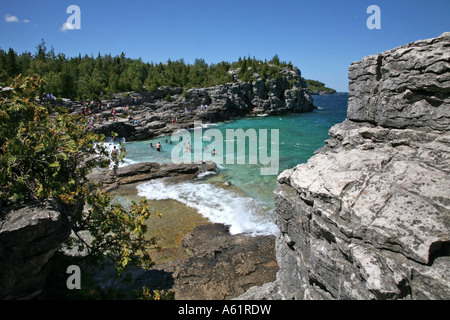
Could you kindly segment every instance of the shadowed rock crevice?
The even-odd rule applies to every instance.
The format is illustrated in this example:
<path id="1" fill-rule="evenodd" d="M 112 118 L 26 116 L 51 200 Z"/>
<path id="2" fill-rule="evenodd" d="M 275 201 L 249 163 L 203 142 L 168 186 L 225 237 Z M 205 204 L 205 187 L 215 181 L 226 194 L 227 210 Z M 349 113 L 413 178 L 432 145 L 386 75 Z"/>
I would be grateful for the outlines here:
<path id="1" fill-rule="evenodd" d="M 450 255 L 450 241 L 438 241 L 436 242 L 435 242 L 430 245 L 428 265 L 430 266 L 434 263 L 435 259 L 442 257 L 449 257 Z"/>

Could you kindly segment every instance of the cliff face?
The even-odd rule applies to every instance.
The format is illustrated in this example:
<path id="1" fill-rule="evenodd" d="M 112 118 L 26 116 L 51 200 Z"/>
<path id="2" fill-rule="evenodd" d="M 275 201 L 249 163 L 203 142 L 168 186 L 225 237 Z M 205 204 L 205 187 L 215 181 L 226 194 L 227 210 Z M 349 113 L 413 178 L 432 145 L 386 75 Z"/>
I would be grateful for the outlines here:
<path id="1" fill-rule="evenodd" d="M 243 298 L 320 299 L 450 299 L 450 197 L 449 184 L 450 160 L 450 34 L 446 33 L 438 38 L 415 42 L 353 63 L 349 69 L 349 96 L 348 119 L 332 128 L 325 147 L 321 149 L 307 162 L 280 174 L 275 194 L 276 210 L 275 220 L 281 231 L 276 242 L 277 260 L 280 268 L 275 282 L 249 291 Z"/>
<path id="2" fill-rule="evenodd" d="M 449 110 L 450 98 L 450 77 L 449 68 L 450 54 L 449 33 L 447 33 L 436 39 L 418 41 L 374 56 L 369 56 L 358 62 L 352 64 L 349 68 L 349 95 L 348 119 L 357 122 L 367 122 L 387 128 L 414 129 L 425 131 L 433 131 L 448 132 L 450 124 L 450 114 Z"/>

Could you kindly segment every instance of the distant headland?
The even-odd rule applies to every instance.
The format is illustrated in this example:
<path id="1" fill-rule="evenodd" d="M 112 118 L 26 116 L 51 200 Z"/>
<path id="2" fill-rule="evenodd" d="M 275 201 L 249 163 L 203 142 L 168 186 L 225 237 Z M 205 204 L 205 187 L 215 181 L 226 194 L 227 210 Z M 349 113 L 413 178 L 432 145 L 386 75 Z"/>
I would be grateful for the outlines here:
<path id="1" fill-rule="evenodd" d="M 306 83 L 311 95 L 321 95 L 332 94 L 336 94 L 337 92 L 336 90 L 325 86 L 325 84 L 319 81 L 306 79 Z"/>

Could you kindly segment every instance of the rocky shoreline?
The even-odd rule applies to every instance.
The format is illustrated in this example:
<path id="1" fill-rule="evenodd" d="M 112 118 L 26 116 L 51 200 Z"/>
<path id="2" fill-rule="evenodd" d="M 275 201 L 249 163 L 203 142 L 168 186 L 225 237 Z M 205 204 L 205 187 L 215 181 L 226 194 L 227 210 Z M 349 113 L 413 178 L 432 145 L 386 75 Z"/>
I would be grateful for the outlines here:
<path id="1" fill-rule="evenodd" d="M 181 245 L 185 251 L 190 252 L 186 258 L 172 258 L 167 262 L 158 264 L 148 270 L 137 267 L 132 267 L 127 276 L 133 278 L 131 282 L 116 278 L 114 268 L 95 271 L 94 280 L 105 289 L 111 286 L 127 295 L 145 286 L 149 288 L 157 288 L 174 292 L 176 300 L 221 300 L 234 298 L 244 293 L 251 287 L 274 281 L 278 270 L 275 254 L 275 235 L 250 236 L 241 234 L 231 235 L 229 231 L 229 227 L 223 224 L 207 223 L 196 227 L 193 231 L 184 235 Z M 155 179 L 162 179 L 168 183 L 175 183 L 194 179 L 201 173 L 209 171 L 215 171 L 216 165 L 210 161 L 195 164 L 163 165 L 155 163 L 140 163 L 118 168 L 116 172 L 109 170 L 100 170 L 91 174 L 88 178 L 97 183 L 101 183 L 106 191 L 117 191 L 121 187 Z"/>
<path id="2" fill-rule="evenodd" d="M 278 267 L 275 255 L 275 236 L 263 236 L 231 235 L 227 226 L 221 224 L 205 223 L 184 235 L 181 245 L 188 254 L 182 258 L 173 258 L 162 264 L 158 264 L 149 270 L 133 266 L 129 273 L 133 279 L 132 283 L 121 278 L 117 278 L 115 269 L 111 267 L 104 270 L 94 270 L 94 280 L 103 288 L 113 287 L 130 299 L 134 290 L 141 290 L 143 284 L 150 288 L 157 288 L 173 291 L 176 299 L 230 299 L 242 294 L 250 287 L 261 285 L 267 282 L 274 281 Z M 39 205 L 14 209 L 6 214 L 0 231 L 2 267 L 0 296 L 4 299 L 27 299 L 45 297 L 49 294 L 46 289 L 47 268 L 44 267 L 53 254 L 60 249 L 60 245 L 70 234 L 71 221 L 67 220 L 71 215 L 66 209 L 76 210 L 76 208 L 59 208 L 57 204 L 49 202 L 46 206 Z M 179 164 L 138 163 L 119 168 L 115 172 L 111 170 L 97 170 L 87 177 L 92 181 L 102 184 L 104 190 L 114 192 L 123 187 L 134 186 L 138 183 L 155 179 L 164 179 L 168 184 L 195 179 L 199 174 L 216 169 L 216 165 L 210 162 Z M 74 252 L 67 252 L 69 258 Z"/>
<path id="3" fill-rule="evenodd" d="M 264 81 L 260 78 L 253 82 L 235 82 L 207 88 L 196 88 L 185 91 L 181 88 L 162 87 L 153 92 L 126 93 L 116 94 L 98 103 L 86 103 L 64 99 L 50 102 L 65 106 L 73 114 L 84 114 L 89 121 L 89 128 L 108 137 L 113 132 L 129 141 L 148 139 L 161 135 L 169 134 L 179 129 L 191 129 L 196 121 L 206 123 L 219 122 L 245 116 L 268 115 L 307 112 L 314 109 L 313 101 L 307 90 L 307 86 L 298 69 L 282 68 L 280 78 Z M 59 208 L 57 204 L 49 204 L 19 208 L 9 208 L 7 212 L 0 213 L 0 294 L 1 299 L 30 299 L 42 293 L 47 274 L 46 264 L 69 236 L 71 223 L 69 219 L 78 208 Z M 121 185 L 157 178 L 163 178 L 178 181 L 195 178 L 202 171 L 213 170 L 214 165 L 209 163 L 170 166 L 146 163 L 134 165 L 128 168 L 119 168 L 114 175 L 109 171 L 98 170 L 92 173 L 90 178 L 104 184 L 105 190 L 114 191 Z M 227 235 L 228 248 L 221 250 L 223 257 L 228 256 L 222 263 L 217 264 L 218 270 L 226 271 L 230 274 L 221 278 L 232 286 L 232 282 L 241 283 L 238 289 L 229 289 L 236 294 L 243 293 L 250 284 L 259 285 L 271 279 L 265 275 L 260 277 L 263 281 L 256 281 L 257 276 L 243 283 L 235 279 L 240 277 L 234 267 L 238 260 L 232 260 L 236 248 L 240 247 L 240 256 L 260 250 L 269 261 L 274 261 L 274 250 L 265 250 L 269 248 L 273 248 L 273 244 L 260 249 L 255 249 L 262 238 L 249 236 L 246 241 L 240 236 Z M 231 298 L 229 294 L 222 293 L 216 296 L 211 291 L 203 296 L 213 298 Z M 240 270 L 244 277 L 249 274 L 258 274 L 259 267 L 251 267 L 249 272 Z M 210 257 L 215 255 L 212 241 L 210 250 L 206 248 L 201 254 Z M 203 273 L 215 274 L 210 263 L 206 264 Z M 275 263 L 269 262 L 268 266 L 274 278 Z M 189 271 L 182 263 L 178 266 L 172 264 L 170 268 L 178 268 Z M 183 272 L 179 271 L 177 278 L 182 279 Z M 274 237 L 265 237 L 269 239 L 273 243 Z M 262 268 L 264 275 L 267 270 Z M 232 277 L 230 272 L 237 275 Z M 192 277 L 187 273 L 186 278 Z"/>
<path id="4" fill-rule="evenodd" d="M 258 286 L 275 280 L 278 269 L 275 254 L 275 236 L 262 236 L 230 235 L 227 225 L 219 224 L 207 224 L 198 227 L 184 237 L 182 244 L 185 249 L 192 252 L 189 257 L 172 260 L 168 262 L 156 265 L 150 269 L 144 269 L 137 267 L 131 267 L 126 277 L 132 281 L 124 281 L 124 278 L 117 278 L 115 269 L 110 267 L 95 273 L 94 280 L 104 288 L 112 287 L 128 296 L 135 291 L 140 291 L 144 285 L 148 288 L 170 291 L 174 293 L 176 300 L 227 300 L 235 298 L 244 293 L 251 287 Z"/>
<path id="5" fill-rule="evenodd" d="M 185 91 L 181 88 L 173 87 L 161 87 L 153 92 L 134 92 L 113 94 L 111 99 L 100 101 L 101 108 L 96 103 L 83 105 L 80 101 L 71 101 L 66 99 L 62 101 L 65 106 L 71 113 L 84 114 L 92 120 L 91 127 L 95 132 L 110 136 L 112 131 L 128 141 L 150 139 L 158 136 L 170 134 L 179 129 L 189 129 L 194 127 L 194 122 L 215 123 L 247 116 L 310 112 L 315 108 L 305 82 L 298 69 L 290 70 L 283 67 L 281 78 L 264 81 L 260 79 L 253 82 L 243 82 L 239 81 L 211 87 L 201 88 L 193 88 Z"/>
<path id="6" fill-rule="evenodd" d="M 308 112 L 315 108 L 299 72 L 289 72 L 285 70 L 285 77 L 265 83 L 260 80 L 252 83 L 232 83 L 209 88 L 191 89 L 184 93 L 181 88 L 160 88 L 154 93 L 128 93 L 116 95 L 114 99 L 102 102 L 108 109 L 100 113 L 103 119 L 110 119 L 100 124 L 96 122 L 92 128 L 95 132 L 109 135 L 113 131 L 128 141 L 146 139 L 171 133 L 179 129 L 189 129 L 194 127 L 194 122 L 213 123 L 246 116 L 285 114 L 293 112 Z M 275 280 L 278 267 L 275 256 L 275 236 L 262 236 L 230 235 L 227 226 L 220 224 L 207 224 L 199 226 L 183 237 L 182 246 L 191 252 L 191 256 L 160 264 L 149 270 L 134 268 L 131 273 L 134 280 L 132 285 L 115 284 L 117 288 L 129 292 L 144 286 L 174 291 L 176 299 L 232 299 L 244 293 L 247 289 Z M 110 170 L 99 170 L 91 174 L 89 178 L 97 182 L 101 182 L 107 191 L 113 191 L 126 184 L 163 178 L 170 183 L 194 179 L 200 172 L 215 171 L 215 163 L 171 165 L 161 165 L 154 163 L 141 163 L 120 168 L 114 173 Z M 97 282 L 106 285 L 111 285 L 109 272 L 100 272 L 97 277 Z M 77 114 L 82 110 L 81 104 L 66 106 Z M 292 79 L 296 82 L 296 86 L 291 88 Z M 111 118 L 111 110 L 115 111 L 115 117 Z"/>

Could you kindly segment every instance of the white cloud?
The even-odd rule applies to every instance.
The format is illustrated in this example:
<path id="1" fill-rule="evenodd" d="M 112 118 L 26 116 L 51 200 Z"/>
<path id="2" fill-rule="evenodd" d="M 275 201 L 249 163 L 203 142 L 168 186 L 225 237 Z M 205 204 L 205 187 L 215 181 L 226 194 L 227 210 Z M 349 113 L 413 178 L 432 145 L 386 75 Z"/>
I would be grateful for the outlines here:
<path id="1" fill-rule="evenodd" d="M 67 22 L 63 23 L 63 24 L 59 30 L 63 32 L 67 32 L 69 30 L 73 30 L 74 28 L 74 26 L 70 23 Z"/>
<path id="2" fill-rule="evenodd" d="M 9 14 L 5 14 L 4 17 L 5 22 L 10 23 L 16 23 L 20 22 L 19 18 L 16 16 Z M 32 22 L 28 19 L 25 19 L 21 22 L 25 23 L 29 23 Z"/>
<path id="3" fill-rule="evenodd" d="M 5 22 L 10 23 L 19 22 L 19 19 L 17 17 L 10 14 L 5 14 L 4 16 Z"/>

